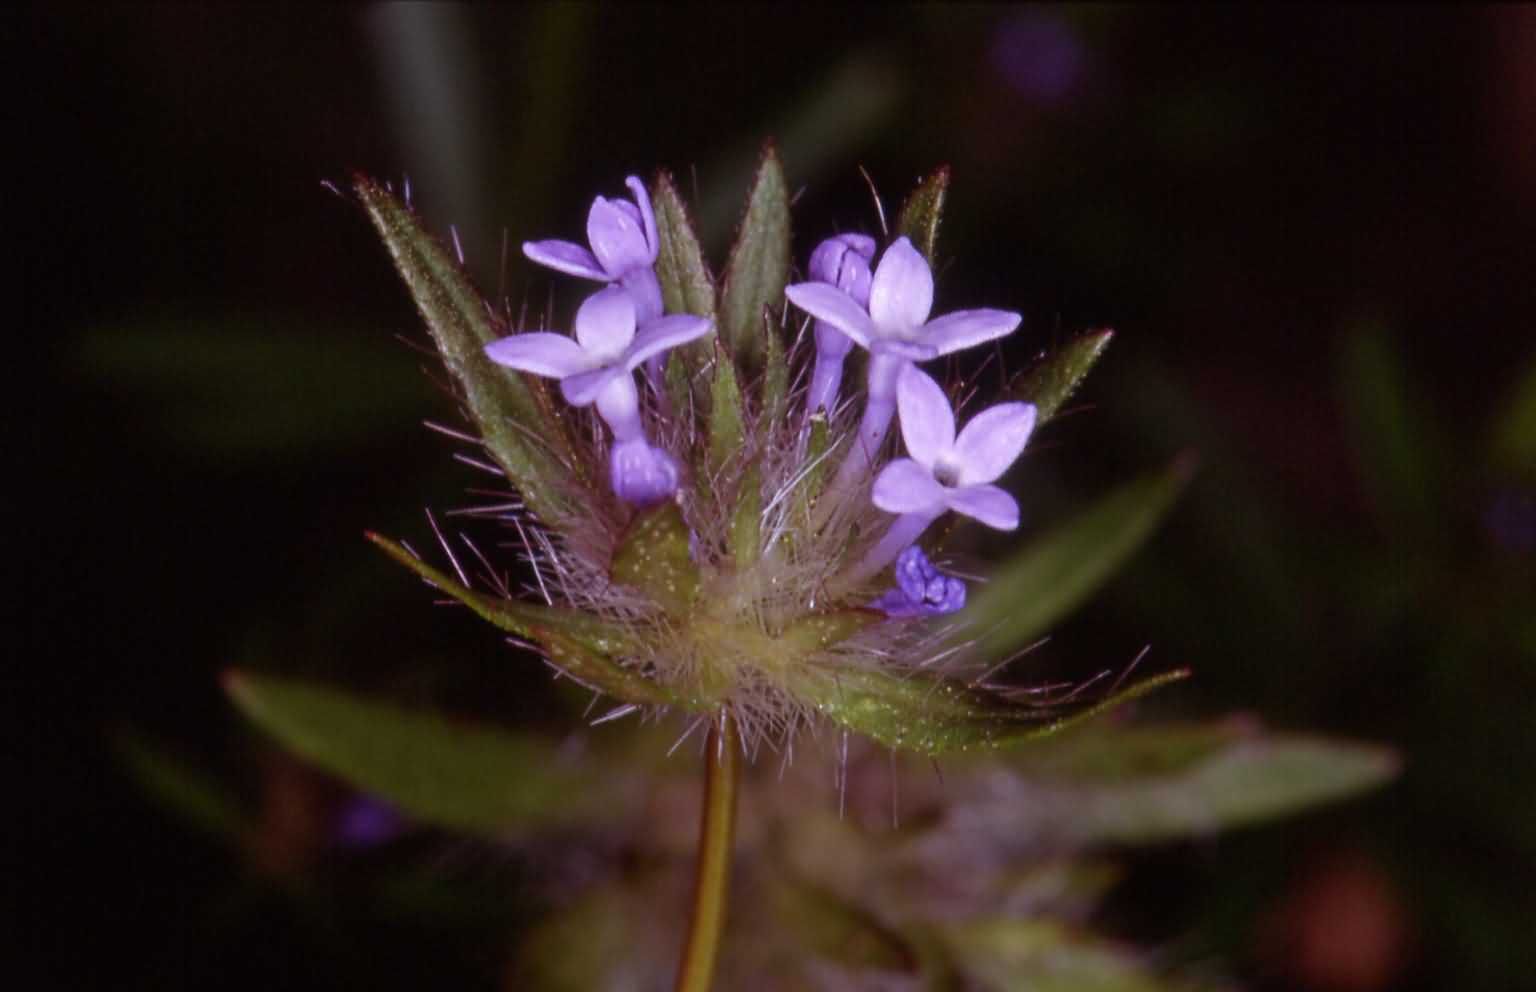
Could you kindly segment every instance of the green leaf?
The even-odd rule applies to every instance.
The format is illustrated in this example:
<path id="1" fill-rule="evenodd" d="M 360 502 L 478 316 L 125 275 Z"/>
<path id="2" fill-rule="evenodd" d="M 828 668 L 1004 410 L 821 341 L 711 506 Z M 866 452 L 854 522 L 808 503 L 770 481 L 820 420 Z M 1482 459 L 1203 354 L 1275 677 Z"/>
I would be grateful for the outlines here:
<path id="1" fill-rule="evenodd" d="M 1037 409 L 1037 426 L 1054 417 L 1102 356 L 1113 338 L 1114 331 L 1106 329 L 1091 332 L 1077 337 L 1055 352 L 1043 358 L 1036 366 L 1019 376 L 1006 391 L 1007 400 L 1033 403 Z"/>
<path id="2" fill-rule="evenodd" d="M 1175 671 L 1145 679 L 1087 708 L 1064 714 L 1032 705 L 1018 705 L 951 680 L 916 674 L 900 677 L 882 671 L 853 669 L 803 678 L 793 689 L 833 722 L 889 747 L 929 755 L 961 751 L 981 751 L 1049 737 L 1116 708 L 1188 675 L 1188 671 Z"/>
<path id="3" fill-rule="evenodd" d="M 534 737 L 304 682 L 233 670 L 224 675 L 225 690 L 249 718 L 294 753 L 363 790 L 384 798 L 415 818 L 453 828 L 488 832 L 576 825 L 632 797 L 628 788 L 616 792 L 617 781 L 601 780 L 561 759 L 550 745 Z"/>
<path id="4" fill-rule="evenodd" d="M 798 952 L 854 969 L 880 969 L 909 972 L 915 969 L 917 954 L 901 934 L 887 927 L 876 915 L 830 891 L 783 875 L 772 874 L 766 882 L 767 896 L 773 916 L 783 930 L 794 939 Z"/>
<path id="5" fill-rule="evenodd" d="M 1443 533 L 1443 520 L 1435 509 L 1443 489 L 1430 421 L 1395 340 L 1379 324 L 1363 324 L 1345 337 L 1341 359 L 1341 386 L 1347 419 L 1362 479 L 1378 511 L 1396 526 L 1411 528 L 1428 537 Z"/>
<path id="6" fill-rule="evenodd" d="M 1490 450 L 1490 460 L 1495 469 L 1527 482 L 1536 483 L 1536 363 L 1532 363 L 1511 392 L 1495 425 Z"/>
<path id="7" fill-rule="evenodd" d="M 732 517 L 731 538 L 732 555 L 738 571 L 750 569 L 757 561 L 761 552 L 761 487 L 759 466 L 755 463 L 750 466 L 741 482 L 735 510 Z"/>
<path id="8" fill-rule="evenodd" d="M 950 168 L 946 165 L 940 167 L 920 183 L 902 207 L 896 228 L 897 234 L 907 236 L 918 250 L 922 252 L 932 266 L 935 262 L 935 254 L 940 224 L 950 181 Z"/>
<path id="9" fill-rule="evenodd" d="M 1221 723 L 1104 727 L 1010 755 L 1006 767 L 1020 779 L 1027 801 L 1014 794 L 1007 804 L 987 798 L 967 810 L 986 831 L 1072 845 L 1158 843 L 1271 819 L 1377 787 L 1397 774 L 1398 760 L 1384 748 L 1300 736 L 1265 733 L 1251 721 L 1232 720 Z"/>
<path id="10" fill-rule="evenodd" d="M 205 833 L 225 842 L 241 842 L 250 833 L 252 826 L 250 819 L 237 800 L 215 779 L 194 770 L 184 762 L 135 734 L 122 736 L 117 743 L 120 756 L 133 777 L 146 792 Z"/>
<path id="11" fill-rule="evenodd" d="M 620 665 L 615 659 L 637 650 L 625 629 L 582 611 L 484 595 L 474 591 L 420 560 L 400 545 L 372 532 L 366 538 L 438 589 L 465 604 L 479 616 L 503 630 L 538 643 L 554 663 L 578 682 L 627 702 L 668 705 L 687 705 L 677 694 Z"/>
<path id="12" fill-rule="evenodd" d="M 1041 634 L 1105 582 L 1128 557 L 1145 542 L 1193 474 L 1190 460 L 1178 459 L 1169 468 L 1122 487 L 1034 541 L 1026 549 L 994 570 L 993 577 L 964 611 L 965 629 L 980 634 L 985 650 L 994 655 L 1006 654 Z"/>
<path id="13" fill-rule="evenodd" d="M 686 616 L 697 597 L 700 584 L 699 572 L 691 557 L 690 531 L 675 502 L 666 502 L 638 516 L 616 550 L 611 570 L 613 582 L 635 588 L 675 616 Z"/>
<path id="14" fill-rule="evenodd" d="M 480 430 L 487 449 L 519 489 L 527 505 L 546 522 L 557 520 L 567 505 L 573 482 L 565 465 L 577 465 L 563 421 L 553 412 L 548 394 L 536 380 L 492 363 L 484 354 L 484 347 L 504 335 L 454 257 L 422 226 L 412 210 L 371 178 L 356 176 L 353 186 L 411 293 L 447 367 L 463 393 L 464 399 Z"/>
<path id="15" fill-rule="evenodd" d="M 774 148 L 770 143 L 765 148 L 727 267 L 720 309 L 720 330 L 731 355 L 747 370 L 762 368 L 767 348 L 764 335 L 775 332 L 764 316 L 767 309 L 781 307 L 790 263 L 790 215 L 786 182 Z"/>
<path id="16" fill-rule="evenodd" d="M 936 929 L 953 960 L 972 983 L 999 992 L 1171 992 L 1177 986 L 1163 982 L 1140 961 L 1142 955 L 1082 931 L 1048 920 L 1010 915 L 993 917 L 973 917 L 963 921 L 940 924 Z"/>

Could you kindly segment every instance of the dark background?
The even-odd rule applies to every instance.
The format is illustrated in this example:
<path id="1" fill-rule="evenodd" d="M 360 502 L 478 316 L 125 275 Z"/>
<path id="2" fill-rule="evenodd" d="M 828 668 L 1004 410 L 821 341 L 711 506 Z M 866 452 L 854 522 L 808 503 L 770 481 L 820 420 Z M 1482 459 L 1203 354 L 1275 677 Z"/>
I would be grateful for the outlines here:
<path id="1" fill-rule="evenodd" d="M 407 8 L 40 5 L 9 16 L 17 73 L 9 157 L 24 168 L 7 190 L 22 284 L 11 369 L 24 383 L 19 447 L 34 465 L 10 485 L 20 548 L 22 735 L 21 944 L 44 961 L 53 987 L 398 987 L 494 984 L 499 934 L 517 915 L 384 911 L 357 897 L 373 865 L 325 847 L 321 813 L 339 790 L 266 750 L 222 697 L 216 676 L 233 663 L 309 674 L 517 720 L 548 720 L 548 691 L 459 614 L 423 608 L 423 591 L 359 540 L 364 527 L 423 538 L 421 508 L 459 505 L 475 478 L 420 421 L 453 419 L 452 405 L 425 374 L 413 310 L 359 209 L 321 186 L 359 170 L 412 183 L 416 205 L 439 230 L 454 225 L 482 288 L 542 313 L 554 283 L 515 253 L 524 237 L 578 237 L 590 197 L 664 166 L 695 199 L 708 246 L 719 258 L 760 141 L 774 136 L 797 189 L 797 258 L 830 230 L 877 226 L 863 166 L 891 212 L 913 180 L 942 162 L 955 170 L 941 253 L 939 310 L 986 304 L 1025 312 L 1013 364 L 1091 326 L 1121 332 L 1074 413 L 1040 438 L 1021 489 L 1027 527 L 1192 447 L 1204 470 L 1165 532 L 1053 643 L 1059 665 L 1092 672 L 1152 642 L 1155 657 L 1198 673 L 1165 707 L 1188 716 L 1250 710 L 1279 725 L 1389 742 L 1404 753 L 1405 776 L 1382 794 L 1313 816 L 1143 858 L 1103 924 L 1114 932 L 1215 956 L 1256 987 L 1353 989 L 1514 988 L 1531 982 L 1536 848 L 1529 728 L 1536 724 L 1536 486 L 1531 435 L 1506 412 L 1536 353 L 1536 18 L 1530 9 L 914 8 Z M 145 768 L 167 755 L 228 792 L 256 825 L 240 844 L 144 788 Z M 473 853 L 439 863 L 439 887 L 491 898 L 517 885 L 517 865 Z"/>

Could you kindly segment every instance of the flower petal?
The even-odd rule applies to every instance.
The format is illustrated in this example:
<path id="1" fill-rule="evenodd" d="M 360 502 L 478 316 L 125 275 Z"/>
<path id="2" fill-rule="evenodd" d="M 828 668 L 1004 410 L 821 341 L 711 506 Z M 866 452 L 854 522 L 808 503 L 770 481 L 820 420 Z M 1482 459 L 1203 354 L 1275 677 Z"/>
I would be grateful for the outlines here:
<path id="1" fill-rule="evenodd" d="M 791 285 L 785 288 L 786 295 L 796 306 L 815 317 L 834 326 L 863 347 L 868 348 L 875 331 L 870 316 L 847 294 L 825 283 L 811 282 Z"/>
<path id="2" fill-rule="evenodd" d="M 989 309 L 975 309 L 950 313 L 927 323 L 922 329 L 921 340 L 935 347 L 939 354 L 948 354 L 1004 336 L 1014 330 L 1021 321 L 1021 315 L 1013 312 Z"/>
<path id="3" fill-rule="evenodd" d="M 939 384 L 915 366 L 910 364 L 901 370 L 897 383 L 897 402 L 902 434 L 909 455 L 930 472 L 938 461 L 948 455 L 955 442 L 955 418 L 949 401 Z"/>
<path id="4" fill-rule="evenodd" d="M 995 529 L 1004 530 L 1015 530 L 1019 522 L 1019 508 L 1015 499 L 1006 491 L 994 485 L 971 485 L 945 491 L 947 505 L 950 510 L 972 518 Z"/>
<path id="5" fill-rule="evenodd" d="M 485 350 L 487 357 L 497 364 L 543 376 L 561 379 L 591 369 L 592 362 L 577 342 L 562 334 L 546 332 L 531 332 L 503 338 L 487 346 Z"/>
<path id="6" fill-rule="evenodd" d="M 871 494 L 872 502 L 879 508 L 891 513 L 902 514 L 912 513 L 931 514 L 943 509 L 946 504 L 946 491 L 925 468 L 909 457 L 889 462 L 876 479 Z"/>
<path id="7" fill-rule="evenodd" d="M 676 461 L 663 450 L 652 446 L 642 439 L 615 444 L 610 453 L 610 473 L 613 489 L 620 499 L 635 505 L 646 506 L 668 499 L 676 492 L 680 473 Z"/>
<path id="8" fill-rule="evenodd" d="M 581 346 L 595 362 L 610 364 L 619 360 L 634 338 L 636 326 L 636 307 L 630 295 L 620 286 L 609 286 L 590 296 L 579 308 L 575 320 L 575 336 Z"/>
<path id="9" fill-rule="evenodd" d="M 606 272 L 612 277 L 622 276 L 629 268 L 651 265 L 650 248 L 647 244 L 638 209 L 622 201 L 611 201 L 597 196 L 589 213 L 587 232 L 592 251 Z"/>
<path id="10" fill-rule="evenodd" d="M 618 376 L 631 374 L 620 366 L 607 365 L 580 373 L 561 380 L 561 390 L 567 402 L 573 406 L 585 406 L 594 402 L 604 388 Z"/>
<path id="11" fill-rule="evenodd" d="M 1006 471 L 1024 449 L 1036 422 L 1036 407 L 1030 403 L 1002 403 L 989 408 L 970 420 L 956 439 L 954 449 L 959 465 L 958 485 L 964 486 L 994 482 Z"/>
<path id="12" fill-rule="evenodd" d="M 644 235 L 648 248 L 649 263 L 654 264 L 659 254 L 659 238 L 652 203 L 643 182 L 635 175 L 626 178 L 626 184 L 634 197 L 640 213 Z"/>
<path id="13" fill-rule="evenodd" d="M 877 338 L 869 349 L 872 354 L 890 355 L 913 362 L 928 361 L 938 356 L 939 352 L 930 345 L 891 338 Z"/>
<path id="14" fill-rule="evenodd" d="M 927 262 L 906 237 L 901 237 L 887 248 L 874 274 L 869 297 L 869 313 L 875 325 L 886 336 L 901 336 L 922 326 L 927 319 L 932 307 L 934 286 L 931 272 Z"/>
<path id="15" fill-rule="evenodd" d="M 545 240 L 536 242 L 524 242 L 523 249 L 525 256 L 536 263 L 573 276 L 601 281 L 609 281 L 610 277 L 597 259 L 587 248 L 571 242 L 559 240 Z"/>
<path id="16" fill-rule="evenodd" d="M 625 353 L 624 364 L 627 369 L 634 370 L 648 358 L 707 335 L 712 330 L 712 322 L 707 318 L 684 314 L 663 317 L 649 322 L 640 328 Z"/>

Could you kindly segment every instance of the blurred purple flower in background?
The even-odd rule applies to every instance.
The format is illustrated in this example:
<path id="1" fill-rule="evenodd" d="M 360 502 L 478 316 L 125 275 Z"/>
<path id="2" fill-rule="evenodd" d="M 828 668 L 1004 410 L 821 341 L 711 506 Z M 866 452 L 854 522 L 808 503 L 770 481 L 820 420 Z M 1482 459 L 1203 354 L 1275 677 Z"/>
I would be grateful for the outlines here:
<path id="1" fill-rule="evenodd" d="M 993 35 L 990 56 L 991 64 L 1015 93 L 1037 104 L 1056 107 L 1074 96 L 1086 71 L 1087 55 L 1086 48 L 1075 27 L 1056 10 L 1032 9 L 1004 18 Z"/>

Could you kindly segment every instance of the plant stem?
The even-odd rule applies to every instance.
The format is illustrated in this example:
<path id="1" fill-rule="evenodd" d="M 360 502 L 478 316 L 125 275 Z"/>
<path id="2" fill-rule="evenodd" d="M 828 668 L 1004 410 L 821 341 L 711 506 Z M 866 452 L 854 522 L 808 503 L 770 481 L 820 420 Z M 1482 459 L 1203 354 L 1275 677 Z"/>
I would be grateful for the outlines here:
<path id="1" fill-rule="evenodd" d="M 708 992 L 713 980 L 725 921 L 736 814 L 740 755 L 739 732 L 729 713 L 722 711 L 712 723 L 706 744 L 706 774 L 692 913 L 675 987 L 676 992 Z"/>

